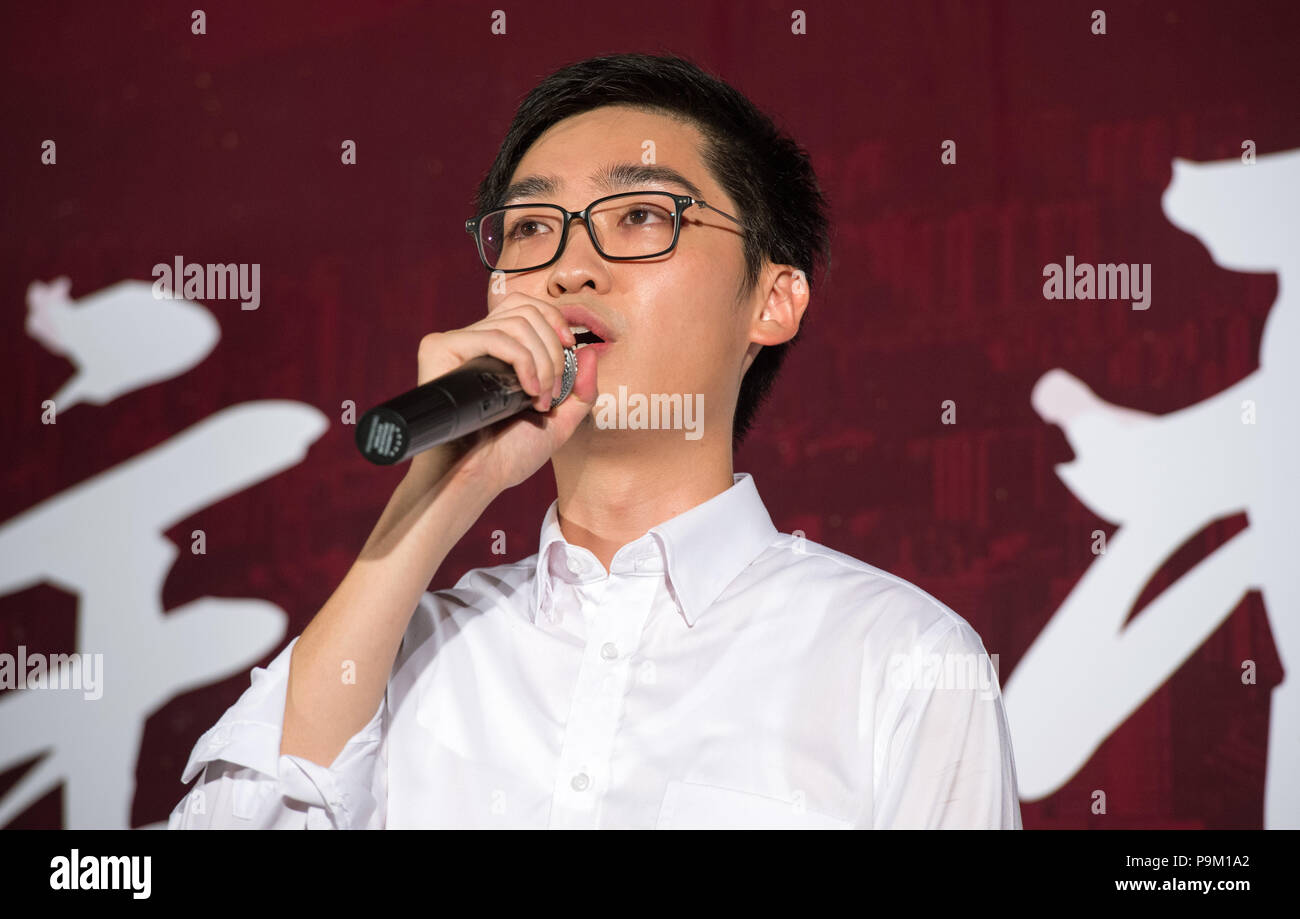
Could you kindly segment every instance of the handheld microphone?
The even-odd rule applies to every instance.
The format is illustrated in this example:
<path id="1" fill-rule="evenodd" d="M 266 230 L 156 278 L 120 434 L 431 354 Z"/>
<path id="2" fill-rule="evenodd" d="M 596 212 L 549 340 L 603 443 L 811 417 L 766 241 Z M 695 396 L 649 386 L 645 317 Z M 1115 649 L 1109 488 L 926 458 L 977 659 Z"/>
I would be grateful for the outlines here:
<path id="1" fill-rule="evenodd" d="M 506 362 L 490 355 L 482 355 L 467 362 L 458 368 L 370 409 L 361 418 L 356 428 L 356 443 L 364 458 L 377 465 L 395 464 L 431 447 L 453 440 L 525 410 L 535 399 L 523 389 L 513 368 Z M 552 410 L 571 393 L 577 373 L 576 348 L 566 347 L 561 393 L 551 403 Z"/>

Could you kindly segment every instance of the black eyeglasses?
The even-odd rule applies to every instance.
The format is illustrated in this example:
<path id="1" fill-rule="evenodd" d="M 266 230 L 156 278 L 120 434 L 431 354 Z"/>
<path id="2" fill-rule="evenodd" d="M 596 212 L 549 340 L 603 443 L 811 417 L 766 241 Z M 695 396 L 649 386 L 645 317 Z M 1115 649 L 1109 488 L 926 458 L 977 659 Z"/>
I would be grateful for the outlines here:
<path id="1" fill-rule="evenodd" d="M 582 218 L 594 247 L 607 260 L 627 260 L 651 258 L 673 251 L 679 239 L 682 212 L 692 205 L 715 212 L 744 228 L 740 220 L 692 196 L 655 191 L 617 193 L 598 199 L 580 211 L 569 211 L 555 204 L 518 204 L 501 207 L 467 220 L 466 231 L 474 237 L 482 263 L 491 271 L 510 273 L 534 270 L 552 265 L 563 254 L 571 219 Z"/>

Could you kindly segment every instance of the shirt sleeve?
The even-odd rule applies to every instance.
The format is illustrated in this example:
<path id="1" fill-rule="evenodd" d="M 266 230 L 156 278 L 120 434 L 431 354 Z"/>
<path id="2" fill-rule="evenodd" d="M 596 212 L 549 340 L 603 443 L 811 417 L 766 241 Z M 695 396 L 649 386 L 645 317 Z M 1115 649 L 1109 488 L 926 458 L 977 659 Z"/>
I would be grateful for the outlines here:
<path id="1" fill-rule="evenodd" d="M 1022 829 L 1012 745 L 996 670 L 977 633 L 963 620 L 956 620 L 926 647 L 920 641 L 906 661 L 893 661 L 901 703 L 880 736 L 888 744 L 886 776 L 875 799 L 873 828 L 944 829 Z"/>
<path id="2" fill-rule="evenodd" d="M 197 742 L 180 778 L 185 785 L 201 773 L 199 780 L 169 814 L 168 829 L 304 829 L 383 828 L 386 817 L 386 695 L 369 723 L 351 738 L 328 769 L 299 756 L 279 755 L 289 668 L 295 637 L 266 668 L 253 668 L 250 687 Z"/>

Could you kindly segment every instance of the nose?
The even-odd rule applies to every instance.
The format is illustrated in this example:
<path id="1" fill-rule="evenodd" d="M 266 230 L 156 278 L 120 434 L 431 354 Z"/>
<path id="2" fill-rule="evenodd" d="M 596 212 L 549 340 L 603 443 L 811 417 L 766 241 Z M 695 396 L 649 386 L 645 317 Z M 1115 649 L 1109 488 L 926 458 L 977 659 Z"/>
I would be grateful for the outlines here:
<path id="1" fill-rule="evenodd" d="M 599 291 L 610 287 L 610 277 L 606 261 L 595 248 L 592 239 L 588 234 L 586 222 L 576 216 L 570 222 L 562 253 L 550 269 L 547 284 L 552 295 L 559 297 L 578 289 L 589 286 Z"/>

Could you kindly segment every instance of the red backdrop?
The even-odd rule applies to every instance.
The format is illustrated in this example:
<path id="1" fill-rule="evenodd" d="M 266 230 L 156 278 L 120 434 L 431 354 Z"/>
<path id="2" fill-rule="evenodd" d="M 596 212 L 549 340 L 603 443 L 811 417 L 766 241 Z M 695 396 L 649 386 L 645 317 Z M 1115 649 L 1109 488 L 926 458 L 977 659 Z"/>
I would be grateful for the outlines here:
<path id="1" fill-rule="evenodd" d="M 0 500 L 1 522 L 241 401 L 281 397 L 315 405 L 330 421 L 301 464 L 195 514 L 166 533 L 181 550 L 163 588 L 167 610 L 202 596 L 265 598 L 289 613 L 288 638 L 300 632 L 343 576 L 402 473 L 365 464 L 340 416 L 344 399 L 363 408 L 414 384 L 416 344 L 424 333 L 471 323 L 483 313 L 485 277 L 461 224 L 522 94 L 561 64 L 610 51 L 677 51 L 735 84 L 810 150 L 834 214 L 834 265 L 826 283 L 815 285 L 805 332 L 735 466 L 754 475 L 776 523 L 911 580 L 964 615 L 999 656 L 1003 681 L 1091 561 L 1088 533 L 1115 529 L 1079 504 L 1051 468 L 1072 455 L 1063 435 L 1031 409 L 1030 390 L 1044 371 L 1063 366 L 1113 402 L 1162 414 L 1210 396 L 1257 368 L 1262 326 L 1278 290 L 1274 275 L 1226 272 L 1160 212 L 1172 156 L 1204 161 L 1238 156 L 1247 137 L 1263 152 L 1300 147 L 1295 4 L 1110 3 L 1105 36 L 1092 34 L 1089 3 L 805 3 L 807 35 L 791 34 L 789 6 L 774 2 L 530 3 L 509 7 L 507 35 L 490 33 L 491 3 L 330 2 L 206 5 L 207 35 L 190 34 L 190 8 L 161 2 L 6 6 L 0 16 L 5 79 L 0 157 L 4 190 L 0 420 L 11 435 Z M 1025 827 L 1260 827 L 1270 690 L 1282 677 L 1262 602 L 1254 592 L 1057 794 L 1023 806 Z M 73 370 L 23 331 L 27 285 L 69 275 L 75 299 L 127 278 L 150 281 L 153 264 L 186 260 L 261 264 L 261 307 L 249 312 L 230 299 L 205 302 L 222 329 L 216 350 L 187 374 L 41 424 L 41 408 Z M 137 770 L 132 824 L 160 822 L 184 792 L 178 778 L 194 741 L 248 685 L 246 673 L 176 697 L 148 718 Z M 512 560 L 532 553 L 554 485 L 548 468 L 496 501 L 449 558 L 433 587 L 449 586 L 468 568 L 496 563 L 490 532 L 505 530 Z M 1152 308 L 1137 312 L 1121 301 L 1044 301 L 1041 268 L 1069 253 L 1082 261 L 1152 263 Z M 46 583 L 0 597 L 0 649 L 73 650 L 78 597 Z M 1241 519 L 1204 530 L 1155 578 L 1148 597 L 1235 532 Z M 62 826 L 58 789 L 28 807 L 10 827 Z M 1259 685 L 1232 689 L 1243 657 L 1259 661 Z M 340 142 L 357 140 L 357 166 L 340 165 Z M 1108 815 L 1090 813 L 1094 788 L 1108 789 Z M 58 141 L 58 166 L 41 165 L 43 139 Z M 186 552 L 195 528 L 207 532 L 207 555 Z M 940 404 L 956 401 L 960 423 L 940 425 Z M 36 760 L 0 773 L 1 794 Z M 943 140 L 957 141 L 957 165 L 939 163 Z"/>

